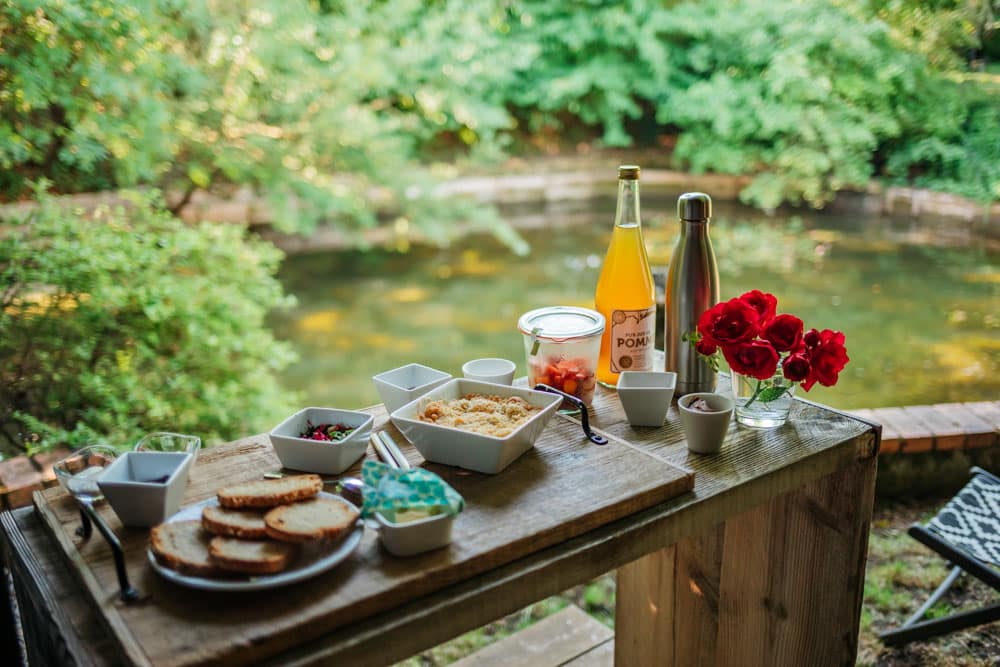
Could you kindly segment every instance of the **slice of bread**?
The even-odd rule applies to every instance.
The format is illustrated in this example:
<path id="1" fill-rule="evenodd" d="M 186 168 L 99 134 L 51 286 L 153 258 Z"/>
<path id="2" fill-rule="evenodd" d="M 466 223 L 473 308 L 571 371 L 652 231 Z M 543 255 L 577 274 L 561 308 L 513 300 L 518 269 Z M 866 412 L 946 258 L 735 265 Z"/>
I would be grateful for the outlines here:
<path id="1" fill-rule="evenodd" d="M 151 547 L 159 562 L 168 567 L 183 573 L 201 576 L 210 576 L 220 574 L 218 567 L 211 560 L 209 550 L 209 542 L 212 536 L 204 531 L 199 521 L 194 520 L 160 524 L 151 530 Z"/>
<path id="2" fill-rule="evenodd" d="M 204 529 L 214 535 L 234 537 L 244 539 L 259 539 L 267 537 L 263 511 L 251 510 L 237 510 L 211 505 L 203 508 L 201 522 Z"/>
<path id="3" fill-rule="evenodd" d="M 360 515 L 356 508 L 343 501 L 332 498 L 316 498 L 273 509 L 266 513 L 264 518 L 268 536 L 278 540 L 289 542 L 303 542 L 322 539 L 334 539 L 345 534 L 354 526 Z"/>
<path id="4" fill-rule="evenodd" d="M 224 507 L 236 509 L 245 508 L 269 508 L 309 498 L 315 495 L 322 489 L 323 483 L 319 475 L 313 474 L 305 474 L 285 477 L 280 479 L 251 481 L 220 488 L 217 492 L 218 502 Z"/>
<path id="5" fill-rule="evenodd" d="M 249 574 L 271 574 L 280 572 L 289 566 L 296 548 L 289 544 L 267 540 L 243 540 L 235 538 L 216 536 L 211 541 L 208 548 L 213 562 L 224 570 Z"/>

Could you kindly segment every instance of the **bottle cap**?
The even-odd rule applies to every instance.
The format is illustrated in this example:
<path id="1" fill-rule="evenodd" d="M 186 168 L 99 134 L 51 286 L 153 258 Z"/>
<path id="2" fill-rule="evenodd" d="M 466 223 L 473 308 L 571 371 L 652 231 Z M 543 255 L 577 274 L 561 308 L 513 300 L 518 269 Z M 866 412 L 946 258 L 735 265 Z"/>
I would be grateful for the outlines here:
<path id="1" fill-rule="evenodd" d="M 678 216 L 680 220 L 695 221 L 700 221 L 710 219 L 712 212 L 712 205 L 710 196 L 704 193 L 696 192 L 682 194 L 678 199 Z"/>
<path id="2" fill-rule="evenodd" d="M 636 165 L 623 165 L 618 167 L 618 178 L 621 180 L 639 180 L 640 172 L 640 167 Z"/>

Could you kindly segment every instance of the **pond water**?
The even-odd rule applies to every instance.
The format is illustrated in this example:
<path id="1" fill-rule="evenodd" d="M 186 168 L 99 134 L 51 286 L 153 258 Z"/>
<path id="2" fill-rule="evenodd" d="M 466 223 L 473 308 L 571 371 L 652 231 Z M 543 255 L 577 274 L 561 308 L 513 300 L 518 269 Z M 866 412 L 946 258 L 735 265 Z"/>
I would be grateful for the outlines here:
<path id="1" fill-rule="evenodd" d="M 955 224 L 890 219 L 866 214 L 813 213 L 770 216 L 738 205 L 719 204 L 711 227 L 724 300 L 754 287 L 777 295 L 780 312 L 794 312 L 810 327 L 844 330 L 851 361 L 835 388 L 815 387 L 806 397 L 843 409 L 997 399 L 1000 389 L 1000 250 L 981 239 L 955 234 Z M 532 248 L 528 255 L 519 257 L 489 235 L 469 237 L 447 249 L 415 248 L 403 253 L 389 250 L 324 252 L 292 256 L 285 261 L 279 278 L 299 302 L 295 309 L 274 315 L 271 323 L 279 337 L 293 342 L 302 359 L 281 376 L 287 389 L 300 392 L 302 404 L 355 408 L 380 402 L 370 376 L 415 360 L 460 376 L 462 362 L 476 357 L 499 356 L 517 361 L 519 375 L 525 374 L 524 352 L 515 321 L 526 310 L 553 304 L 592 306 L 594 288 L 613 224 L 613 200 L 504 212 L 505 217 L 530 228 L 521 232 Z M 665 271 L 678 230 L 672 198 L 655 201 L 646 197 L 643 203 L 644 233 L 654 271 Z"/>

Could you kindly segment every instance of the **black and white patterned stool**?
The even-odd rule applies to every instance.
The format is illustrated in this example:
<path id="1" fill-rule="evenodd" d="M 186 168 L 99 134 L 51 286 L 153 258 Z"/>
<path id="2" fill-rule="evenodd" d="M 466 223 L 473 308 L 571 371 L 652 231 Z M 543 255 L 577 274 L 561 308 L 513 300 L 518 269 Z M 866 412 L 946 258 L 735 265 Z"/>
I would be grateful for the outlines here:
<path id="1" fill-rule="evenodd" d="M 1000 620 L 1000 603 L 991 604 L 981 608 L 952 614 L 948 616 L 924 620 L 926 614 L 962 574 L 972 575 L 996 591 L 1000 591 L 1000 575 L 994 566 L 1000 566 L 1000 478 L 978 467 L 970 469 L 971 479 L 926 525 L 912 524 L 907 533 L 949 561 L 953 567 L 950 573 L 919 609 L 898 628 L 879 633 L 881 640 L 888 645 L 901 645 L 911 641 L 925 639 Z"/>
<path id="2" fill-rule="evenodd" d="M 995 565 L 1000 565 L 1000 482 L 984 475 L 975 475 L 969 483 L 958 492 L 938 513 L 928 524 L 928 528 L 953 545 L 966 551 L 980 560 Z"/>

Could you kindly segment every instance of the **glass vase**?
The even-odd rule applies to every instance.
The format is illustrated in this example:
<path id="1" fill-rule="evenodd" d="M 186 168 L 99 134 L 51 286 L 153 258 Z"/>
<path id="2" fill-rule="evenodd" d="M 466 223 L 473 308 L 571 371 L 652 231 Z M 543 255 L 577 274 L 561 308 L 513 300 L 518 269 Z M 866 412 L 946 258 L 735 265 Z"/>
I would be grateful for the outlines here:
<path id="1" fill-rule="evenodd" d="M 779 426 L 787 421 L 793 400 L 796 383 L 785 379 L 780 370 L 767 381 L 732 372 L 733 392 L 735 400 L 735 415 L 738 423 L 751 427 L 768 428 Z"/>

